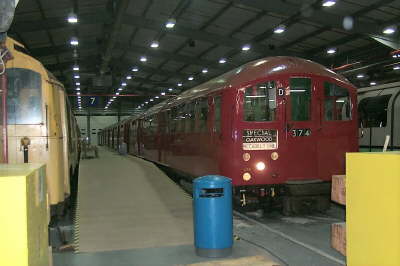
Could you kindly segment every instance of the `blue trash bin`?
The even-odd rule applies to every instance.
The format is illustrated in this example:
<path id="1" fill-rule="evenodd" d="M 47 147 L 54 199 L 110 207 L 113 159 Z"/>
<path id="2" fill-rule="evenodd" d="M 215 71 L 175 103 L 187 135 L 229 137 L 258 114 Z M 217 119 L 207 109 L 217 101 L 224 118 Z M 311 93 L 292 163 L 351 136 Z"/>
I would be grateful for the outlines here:
<path id="1" fill-rule="evenodd" d="M 232 204 L 232 184 L 231 179 L 222 176 L 212 175 L 196 178 L 193 183 L 193 204 L 194 226 L 194 242 L 196 250 L 196 254 L 203 257 L 210 257 L 214 258 L 227 256 L 232 253 L 233 239 L 233 227 Z"/>

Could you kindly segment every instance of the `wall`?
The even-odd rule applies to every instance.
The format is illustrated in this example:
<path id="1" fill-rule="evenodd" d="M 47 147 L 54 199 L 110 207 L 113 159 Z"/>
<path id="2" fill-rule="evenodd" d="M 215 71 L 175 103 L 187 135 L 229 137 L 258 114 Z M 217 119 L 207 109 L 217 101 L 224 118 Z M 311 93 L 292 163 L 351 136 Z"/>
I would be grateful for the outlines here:
<path id="1" fill-rule="evenodd" d="M 97 145 L 98 144 L 97 133 L 102 129 L 118 122 L 118 117 L 116 116 L 91 116 L 90 119 L 90 126 L 92 134 L 91 135 L 91 144 Z M 81 131 L 82 137 L 87 137 L 87 117 L 85 116 L 76 116 L 77 121 L 79 127 Z M 121 121 L 127 118 L 129 116 L 121 116 Z"/>

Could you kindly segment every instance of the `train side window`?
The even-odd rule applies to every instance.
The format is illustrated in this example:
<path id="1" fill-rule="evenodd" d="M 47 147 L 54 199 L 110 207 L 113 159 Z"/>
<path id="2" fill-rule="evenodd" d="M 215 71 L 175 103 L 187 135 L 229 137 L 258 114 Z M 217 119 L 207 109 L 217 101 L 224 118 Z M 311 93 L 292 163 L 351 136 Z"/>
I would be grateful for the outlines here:
<path id="1" fill-rule="evenodd" d="M 257 122 L 268 121 L 275 121 L 276 117 L 276 87 L 274 81 L 269 81 L 269 82 L 257 84 L 256 86 L 248 87 L 245 92 L 244 107 L 244 121 L 253 121 Z"/>
<path id="2" fill-rule="evenodd" d="M 324 114 L 325 120 L 330 121 L 346 121 L 351 120 L 351 102 L 349 94 L 348 89 L 339 86 L 333 83 L 324 82 L 324 93 L 325 97 L 324 102 Z"/>
<path id="3" fill-rule="evenodd" d="M 197 108 L 198 126 L 198 132 L 207 132 L 207 126 L 208 108 L 208 99 L 206 98 L 201 98 L 196 106 Z"/>
<path id="4" fill-rule="evenodd" d="M 305 121 L 310 120 L 311 114 L 311 78 L 291 78 L 290 81 L 291 115 L 291 121 Z"/>
<path id="5" fill-rule="evenodd" d="M 218 97 L 214 97 L 214 124 L 215 132 L 220 133 L 221 131 L 221 96 L 216 96 Z"/>
<path id="6" fill-rule="evenodd" d="M 185 126 L 185 132 L 188 133 L 192 132 L 194 131 L 195 123 L 195 109 L 194 111 L 195 103 L 193 102 L 191 102 L 186 104 L 186 108 L 185 121 L 186 119 Z"/>
<path id="7" fill-rule="evenodd" d="M 386 127 L 387 123 L 387 110 L 390 99 L 393 96 L 391 95 L 384 95 L 372 97 L 368 97 L 361 100 L 358 105 L 359 120 L 360 126 L 367 128 L 370 127 Z"/>

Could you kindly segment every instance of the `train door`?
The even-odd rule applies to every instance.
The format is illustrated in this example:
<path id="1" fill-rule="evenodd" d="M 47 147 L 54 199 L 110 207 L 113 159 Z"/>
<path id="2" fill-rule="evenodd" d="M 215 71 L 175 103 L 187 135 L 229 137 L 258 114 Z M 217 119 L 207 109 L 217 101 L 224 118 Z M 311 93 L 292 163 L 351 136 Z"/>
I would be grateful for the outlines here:
<path id="1" fill-rule="evenodd" d="M 285 161 L 290 163 L 285 168 L 284 172 L 288 180 L 305 179 L 318 179 L 317 167 L 315 165 L 317 161 L 316 151 L 318 138 L 320 127 L 320 120 L 319 118 L 320 110 L 316 93 L 315 85 L 312 79 L 308 77 L 291 77 L 287 82 L 285 91 L 279 94 L 285 94 L 285 102 L 283 122 L 284 122 L 284 136 L 282 136 L 284 143 L 280 144 L 280 149 L 285 151 Z"/>
<path id="2" fill-rule="evenodd" d="M 334 80 L 321 79 L 318 82 L 321 115 L 320 116 L 321 124 L 319 132 L 319 137 L 317 141 L 318 169 L 320 179 L 327 180 L 331 179 L 332 174 L 345 174 L 345 152 L 354 152 L 358 150 L 358 139 L 357 116 L 356 109 L 352 107 L 356 106 L 356 97 L 355 88 L 341 85 Z"/>

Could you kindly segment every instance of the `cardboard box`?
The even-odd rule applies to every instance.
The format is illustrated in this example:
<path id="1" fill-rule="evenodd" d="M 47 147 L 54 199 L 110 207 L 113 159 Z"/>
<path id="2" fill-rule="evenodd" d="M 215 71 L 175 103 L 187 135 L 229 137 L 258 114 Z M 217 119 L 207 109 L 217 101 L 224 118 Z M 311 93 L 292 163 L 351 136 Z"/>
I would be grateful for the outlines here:
<path id="1" fill-rule="evenodd" d="M 346 176 L 344 175 L 333 175 L 332 178 L 332 183 L 331 200 L 340 204 L 345 205 L 346 205 Z"/>
<path id="2" fill-rule="evenodd" d="M 335 223 L 331 225 L 331 246 L 336 250 L 345 256 L 346 256 L 346 223 L 342 222 L 344 223 Z"/>

